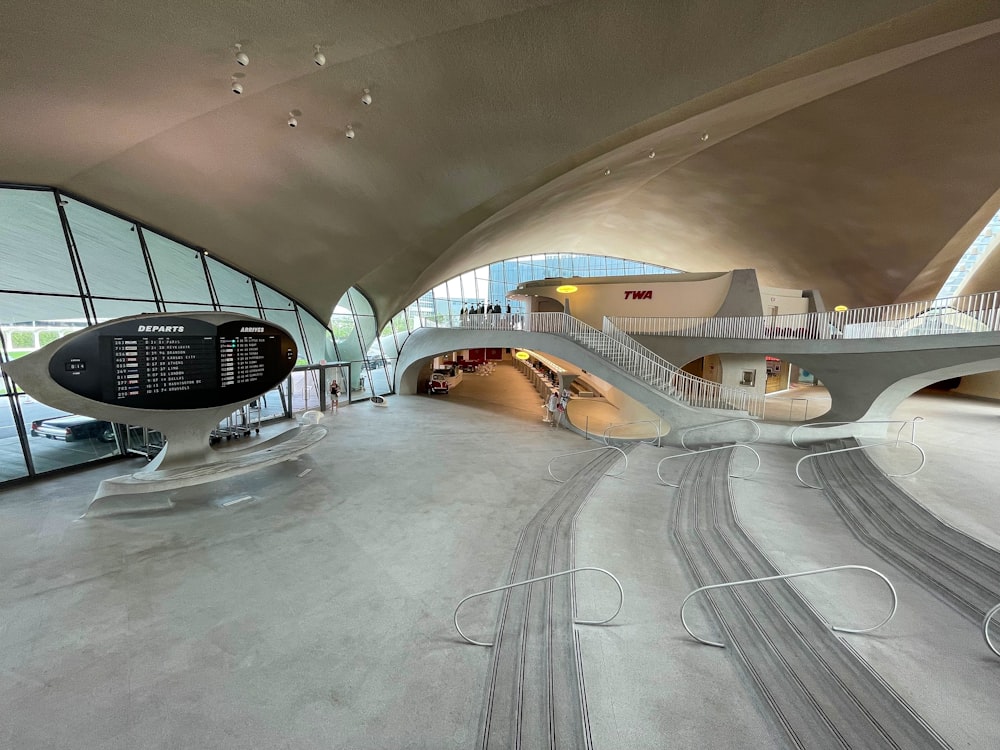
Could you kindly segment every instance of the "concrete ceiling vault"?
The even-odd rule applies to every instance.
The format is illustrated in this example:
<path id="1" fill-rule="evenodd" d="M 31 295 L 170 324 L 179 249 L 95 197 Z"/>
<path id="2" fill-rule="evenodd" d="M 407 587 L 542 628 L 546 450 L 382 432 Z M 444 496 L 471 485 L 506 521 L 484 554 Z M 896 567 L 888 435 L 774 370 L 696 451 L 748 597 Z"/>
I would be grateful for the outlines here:
<path id="1" fill-rule="evenodd" d="M 450 0 L 286 1 L 182 0 L 158 4 L 97 0 L 87 2 L 8 3 L 0 27 L 0 181 L 56 186 L 157 227 L 274 284 L 324 318 L 348 285 L 357 284 L 371 297 L 382 320 L 435 283 L 482 263 L 524 253 L 582 251 L 624 256 L 700 272 L 755 266 L 764 284 L 820 288 L 828 300 L 855 305 L 934 295 L 974 232 L 974 218 L 1000 208 L 1000 96 L 1000 3 L 977 0 L 805 0 L 701 0 Z M 252 58 L 244 70 L 233 61 L 236 41 Z M 243 96 L 230 92 L 230 75 L 245 72 Z M 319 43 L 329 63 L 318 68 L 310 58 Z M 285 124 L 292 109 L 301 110 L 298 129 Z M 359 101 L 365 86 L 375 99 L 369 108 Z M 358 137 L 343 137 L 349 122 Z"/>

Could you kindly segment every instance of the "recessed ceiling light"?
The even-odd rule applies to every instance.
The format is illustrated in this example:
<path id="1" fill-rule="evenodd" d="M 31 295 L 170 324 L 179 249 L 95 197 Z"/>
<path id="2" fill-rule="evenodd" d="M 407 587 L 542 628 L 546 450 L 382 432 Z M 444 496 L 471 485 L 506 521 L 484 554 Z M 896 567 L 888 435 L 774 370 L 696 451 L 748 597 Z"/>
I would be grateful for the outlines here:
<path id="1" fill-rule="evenodd" d="M 320 45 L 316 44 L 318 45 L 314 45 L 314 51 L 313 60 L 316 65 L 321 67 L 326 64 L 326 58 L 324 54 L 320 51 L 321 49 Z"/>
<path id="2" fill-rule="evenodd" d="M 363 88 L 363 94 L 361 98 L 362 103 L 366 105 L 372 105 L 372 97 L 368 88 Z"/>
<path id="3" fill-rule="evenodd" d="M 240 65 L 246 67 L 249 63 L 249 58 L 247 54 L 242 51 L 242 46 L 240 43 L 236 43 L 234 46 L 236 54 L 235 56 L 236 62 Z"/>
<path id="4" fill-rule="evenodd" d="M 355 139 L 355 132 L 351 124 L 348 124 L 345 130 L 345 136 L 349 139 Z"/>

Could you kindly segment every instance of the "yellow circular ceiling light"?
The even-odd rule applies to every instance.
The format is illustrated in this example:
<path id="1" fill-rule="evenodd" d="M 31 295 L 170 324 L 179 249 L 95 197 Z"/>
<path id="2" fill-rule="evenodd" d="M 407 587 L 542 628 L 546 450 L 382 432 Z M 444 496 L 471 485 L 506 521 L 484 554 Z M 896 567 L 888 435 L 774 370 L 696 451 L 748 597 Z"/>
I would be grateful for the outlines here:
<path id="1" fill-rule="evenodd" d="M 570 294 L 578 291 L 578 287 L 573 285 L 563 285 L 556 288 L 557 293 L 564 294 Z"/>
<path id="2" fill-rule="evenodd" d="M 518 351 L 515 355 L 516 358 L 522 360 L 528 360 L 531 356 L 525 351 Z"/>

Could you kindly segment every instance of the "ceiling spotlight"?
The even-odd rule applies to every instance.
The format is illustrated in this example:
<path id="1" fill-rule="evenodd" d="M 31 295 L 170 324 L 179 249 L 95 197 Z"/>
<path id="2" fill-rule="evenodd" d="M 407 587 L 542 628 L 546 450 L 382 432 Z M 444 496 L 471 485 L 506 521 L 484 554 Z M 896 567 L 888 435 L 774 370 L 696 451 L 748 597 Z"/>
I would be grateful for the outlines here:
<path id="1" fill-rule="evenodd" d="M 656 154 L 655 150 L 650 150 L 648 154 L 648 158 L 651 159 L 655 158 Z"/>
<path id="2" fill-rule="evenodd" d="M 289 118 L 287 122 L 288 126 L 293 128 L 297 127 L 298 123 L 297 117 L 301 115 L 301 111 L 296 109 L 289 112 Z"/>
<path id="3" fill-rule="evenodd" d="M 610 168 L 606 168 L 603 173 L 605 175 L 603 176 L 608 176 L 611 174 L 611 170 Z"/>
<path id="4" fill-rule="evenodd" d="M 701 141 L 706 141 L 709 139 L 709 135 L 707 132 L 703 132 L 700 137 Z"/>
<path id="5" fill-rule="evenodd" d="M 234 46 L 236 54 L 235 56 L 236 62 L 240 65 L 246 67 L 249 63 L 249 58 L 247 54 L 242 51 L 242 46 L 240 43 L 236 43 Z"/>
<path id="6" fill-rule="evenodd" d="M 355 132 L 351 124 L 346 127 L 345 134 L 348 139 L 355 139 Z"/>
<path id="7" fill-rule="evenodd" d="M 243 76 L 241 73 L 237 75 L 233 75 L 231 79 L 231 89 L 234 94 L 239 95 L 243 94 L 244 88 L 242 84 L 238 79 Z"/>
<path id="8" fill-rule="evenodd" d="M 368 88 L 363 88 L 363 94 L 361 98 L 362 103 L 367 106 L 372 104 L 372 97 Z"/>
<path id="9" fill-rule="evenodd" d="M 326 64 L 326 58 L 324 54 L 320 51 L 320 45 L 316 44 L 318 45 L 314 45 L 314 51 L 313 60 L 316 65 L 321 67 Z"/>

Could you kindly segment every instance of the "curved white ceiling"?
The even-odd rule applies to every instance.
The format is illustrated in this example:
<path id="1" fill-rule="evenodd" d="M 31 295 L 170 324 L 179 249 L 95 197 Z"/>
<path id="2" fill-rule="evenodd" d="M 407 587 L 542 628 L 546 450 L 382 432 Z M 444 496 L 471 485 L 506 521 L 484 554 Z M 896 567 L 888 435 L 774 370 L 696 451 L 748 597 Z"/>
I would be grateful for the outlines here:
<path id="1" fill-rule="evenodd" d="M 66 1 L 16 4 L 5 11 L 0 30 L 0 181 L 56 185 L 169 232 L 269 281 L 324 316 L 347 287 L 357 283 L 371 296 L 383 318 L 436 282 L 485 260 L 544 250 L 589 250 L 697 270 L 757 266 L 765 283 L 815 287 L 849 303 L 890 301 L 925 276 L 955 234 L 996 190 L 997 150 L 988 148 L 999 114 L 988 84 L 999 76 L 995 4 L 967 1 L 880 0 L 871 2 L 665 2 L 661 0 L 376 2 L 178 0 L 155 8 L 118 0 L 95 0 L 83 6 Z M 252 63 L 239 70 L 230 45 L 241 40 Z M 230 93 L 232 73 L 245 72 L 243 97 Z M 321 69 L 310 61 L 317 42 L 330 62 Z M 656 160 L 645 159 L 643 140 L 658 139 Z M 291 109 L 303 111 L 295 130 L 285 124 Z M 369 108 L 359 101 L 366 85 L 375 99 Z M 350 122 L 358 135 L 350 142 L 342 133 Z M 714 134 L 706 143 L 696 137 L 703 127 Z"/>

